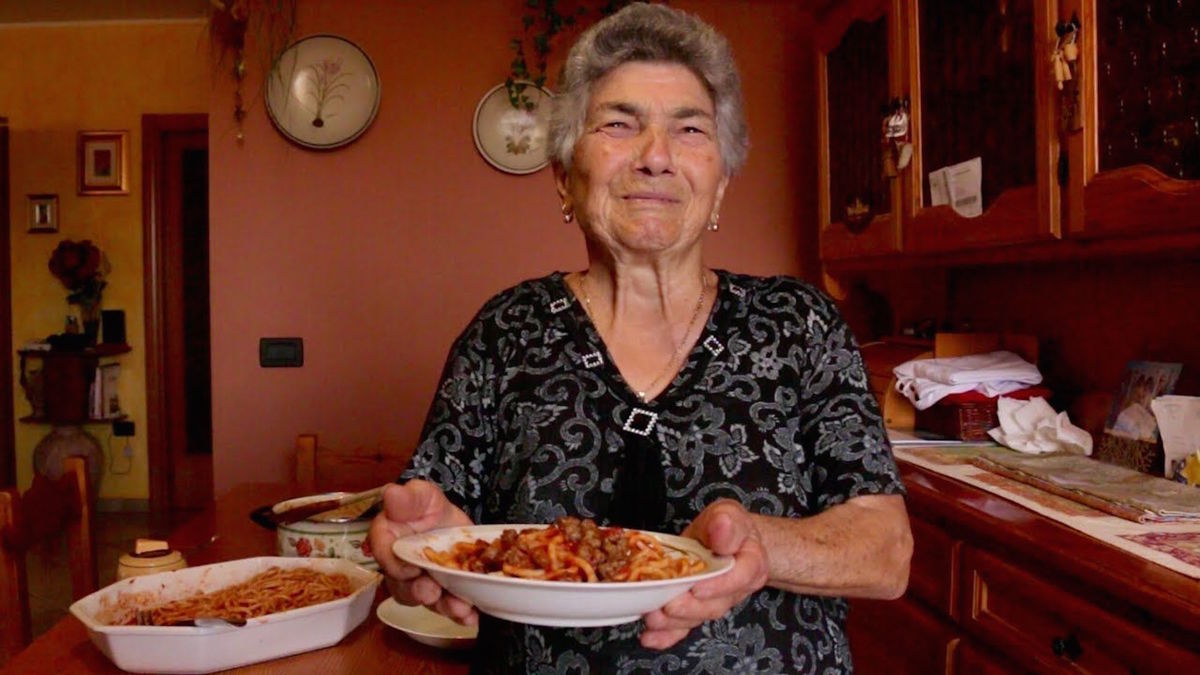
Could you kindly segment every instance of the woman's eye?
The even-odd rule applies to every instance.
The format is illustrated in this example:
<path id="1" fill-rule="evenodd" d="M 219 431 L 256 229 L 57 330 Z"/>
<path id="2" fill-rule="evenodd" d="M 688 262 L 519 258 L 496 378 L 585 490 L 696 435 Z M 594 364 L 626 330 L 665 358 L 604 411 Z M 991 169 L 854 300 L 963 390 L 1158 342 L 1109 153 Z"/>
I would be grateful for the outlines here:
<path id="1" fill-rule="evenodd" d="M 626 122 L 620 121 L 610 121 L 603 125 L 605 128 L 624 129 L 630 128 Z"/>

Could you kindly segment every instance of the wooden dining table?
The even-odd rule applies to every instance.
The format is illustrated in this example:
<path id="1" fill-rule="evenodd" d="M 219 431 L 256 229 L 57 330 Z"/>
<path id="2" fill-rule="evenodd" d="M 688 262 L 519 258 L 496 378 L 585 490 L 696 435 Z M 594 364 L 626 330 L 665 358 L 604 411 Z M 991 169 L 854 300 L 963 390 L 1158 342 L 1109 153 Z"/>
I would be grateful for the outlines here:
<path id="1" fill-rule="evenodd" d="M 248 666 L 227 672 L 248 673 L 410 673 L 426 675 L 455 675 L 468 672 L 469 655 L 463 652 L 441 650 L 418 643 L 399 631 L 382 623 L 372 612 L 366 621 L 334 646 Z M 191 566 L 275 554 L 275 534 L 253 522 L 248 515 L 258 507 L 303 494 L 295 485 L 248 483 L 237 486 L 180 526 L 168 539 L 172 547 L 181 551 Z M 91 643 L 84 625 L 73 616 L 68 615 L 39 637 L 9 662 L 3 673 L 52 673 L 59 675 L 78 673 L 121 673 L 102 652 Z M 376 606 L 387 596 L 382 587 L 375 600 Z"/>

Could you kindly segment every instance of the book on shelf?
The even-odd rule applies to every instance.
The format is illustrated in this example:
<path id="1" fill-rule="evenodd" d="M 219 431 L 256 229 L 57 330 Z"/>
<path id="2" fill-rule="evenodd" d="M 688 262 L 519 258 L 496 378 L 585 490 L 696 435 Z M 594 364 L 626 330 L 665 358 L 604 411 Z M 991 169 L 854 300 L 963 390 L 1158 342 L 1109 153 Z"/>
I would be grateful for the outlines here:
<path id="1" fill-rule="evenodd" d="M 94 419 L 114 419 L 122 416 L 117 388 L 119 379 L 120 365 L 116 363 L 100 364 L 96 369 L 89 393 L 89 416 Z"/>

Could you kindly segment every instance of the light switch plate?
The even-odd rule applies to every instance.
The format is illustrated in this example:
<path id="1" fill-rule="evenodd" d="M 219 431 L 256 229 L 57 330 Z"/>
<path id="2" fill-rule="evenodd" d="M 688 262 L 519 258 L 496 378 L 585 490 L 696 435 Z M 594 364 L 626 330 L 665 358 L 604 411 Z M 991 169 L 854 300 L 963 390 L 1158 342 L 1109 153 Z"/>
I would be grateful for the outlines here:
<path id="1" fill-rule="evenodd" d="M 301 367 L 303 363 L 303 339 L 298 337 L 276 337 L 274 338 L 260 338 L 259 347 L 259 356 L 260 366 L 265 368 L 274 367 Z"/>

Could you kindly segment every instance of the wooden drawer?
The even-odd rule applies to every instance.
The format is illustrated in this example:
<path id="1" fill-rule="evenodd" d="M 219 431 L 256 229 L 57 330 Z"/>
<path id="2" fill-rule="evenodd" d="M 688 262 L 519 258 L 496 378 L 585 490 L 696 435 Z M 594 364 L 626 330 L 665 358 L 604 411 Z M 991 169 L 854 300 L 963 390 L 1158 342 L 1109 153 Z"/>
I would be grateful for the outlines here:
<path id="1" fill-rule="evenodd" d="M 924 520 L 914 517 L 909 520 L 914 541 L 908 595 L 953 618 L 957 615 L 956 601 L 957 573 L 955 562 L 956 553 L 961 544 L 943 529 Z"/>
<path id="2" fill-rule="evenodd" d="M 959 640 L 955 630 L 922 605 L 905 599 L 889 601 L 854 599 L 850 603 L 847 627 L 855 670 L 858 675 L 938 675 L 951 673 L 954 650 Z"/>
<path id="3" fill-rule="evenodd" d="M 1101 673 L 1200 673 L 1200 654 L 1176 646 L 1148 631 L 1102 609 L 986 552 L 968 545 L 963 547 L 961 561 L 960 624 L 966 632 L 1021 665 L 1042 672 Z"/>
<path id="4" fill-rule="evenodd" d="M 1005 660 L 976 645 L 970 639 L 962 639 L 955 650 L 955 658 L 954 673 L 961 675 L 1010 675 L 1025 672 Z"/>

